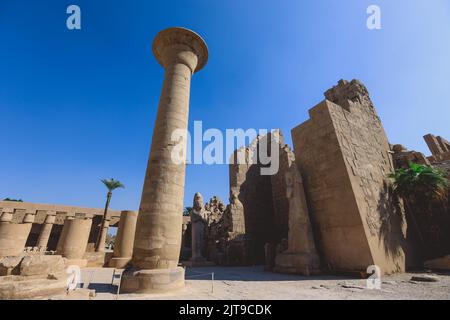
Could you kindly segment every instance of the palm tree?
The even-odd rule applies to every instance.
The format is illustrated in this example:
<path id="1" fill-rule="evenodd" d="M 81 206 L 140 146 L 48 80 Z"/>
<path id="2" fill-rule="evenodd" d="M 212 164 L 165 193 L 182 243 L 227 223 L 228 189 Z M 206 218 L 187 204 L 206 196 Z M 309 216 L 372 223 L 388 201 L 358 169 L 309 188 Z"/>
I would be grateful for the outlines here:
<path id="1" fill-rule="evenodd" d="M 393 180 L 392 185 L 394 192 L 406 200 L 414 201 L 416 204 L 423 205 L 438 201 L 438 202 L 446 200 L 449 186 L 448 181 L 443 171 L 429 166 L 408 162 L 409 167 L 405 169 L 405 168 L 396 169 L 395 172 L 390 174 L 389 177 Z"/>
<path id="2" fill-rule="evenodd" d="M 419 228 L 413 209 L 422 209 L 426 212 L 430 212 L 431 206 L 436 203 L 442 203 L 447 199 L 449 184 L 444 172 L 443 171 L 429 166 L 408 162 L 408 168 L 403 168 L 397 169 L 388 176 L 392 181 L 391 185 L 394 192 L 403 199 L 407 210 L 423 245 L 424 240 Z"/>
<path id="3" fill-rule="evenodd" d="M 95 247 L 96 252 L 100 252 L 104 251 L 107 229 L 108 228 L 107 223 L 108 220 L 107 215 L 108 210 L 113 190 L 114 190 L 118 188 L 125 188 L 125 186 L 119 181 L 112 178 L 110 179 L 102 179 L 101 182 L 105 185 L 108 190 L 104 213 L 102 220 L 101 228 L 99 233 L 98 236 L 96 244 L 96 249 Z"/>

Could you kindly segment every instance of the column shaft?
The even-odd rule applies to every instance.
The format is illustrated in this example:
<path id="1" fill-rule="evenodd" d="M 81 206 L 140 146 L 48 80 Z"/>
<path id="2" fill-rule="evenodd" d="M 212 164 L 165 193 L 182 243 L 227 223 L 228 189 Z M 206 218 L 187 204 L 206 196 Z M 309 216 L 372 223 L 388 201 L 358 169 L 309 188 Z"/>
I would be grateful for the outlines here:
<path id="1" fill-rule="evenodd" d="M 117 233 L 115 243 L 113 257 L 110 262 L 110 267 L 120 268 L 124 268 L 131 260 L 132 255 L 133 251 L 133 245 L 136 227 L 136 223 L 138 214 L 136 211 L 122 211 L 121 214 Z"/>
<path id="2" fill-rule="evenodd" d="M 51 212 L 53 213 L 48 213 L 45 220 L 40 233 L 37 241 L 36 246 L 40 248 L 47 248 L 48 244 L 48 243 L 56 216 L 56 212 Z"/>
<path id="3" fill-rule="evenodd" d="M 183 202 L 185 171 L 185 164 L 175 164 L 171 158 L 172 144 L 171 136 L 175 129 L 187 129 L 189 101 L 189 94 L 191 71 L 188 66 L 179 63 L 167 68 L 156 120 L 142 196 L 135 241 L 133 263 L 140 268 L 149 269 L 172 268 L 177 266 L 180 252 Z"/>

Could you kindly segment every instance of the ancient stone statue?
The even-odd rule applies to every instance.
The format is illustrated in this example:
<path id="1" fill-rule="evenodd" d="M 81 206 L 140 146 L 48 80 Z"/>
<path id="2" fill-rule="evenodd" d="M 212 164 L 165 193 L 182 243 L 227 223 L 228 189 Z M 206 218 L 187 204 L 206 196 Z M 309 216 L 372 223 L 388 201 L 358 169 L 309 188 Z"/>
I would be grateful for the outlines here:
<path id="1" fill-rule="evenodd" d="M 191 261 L 201 261 L 205 260 L 202 253 L 204 247 L 205 233 L 205 229 L 207 221 L 207 216 L 206 211 L 204 207 L 202 194 L 196 193 L 194 197 L 193 203 L 193 207 L 190 213 L 191 223 L 192 252 Z"/>
<path id="2" fill-rule="evenodd" d="M 282 239 L 276 250 L 277 255 L 275 261 L 275 266 L 274 270 L 277 272 L 302 274 L 306 275 L 320 273 L 320 262 L 316 251 L 304 190 L 301 174 L 294 164 L 286 174 L 286 191 L 289 204 L 289 226 L 288 239 L 286 244 L 286 239 Z"/>

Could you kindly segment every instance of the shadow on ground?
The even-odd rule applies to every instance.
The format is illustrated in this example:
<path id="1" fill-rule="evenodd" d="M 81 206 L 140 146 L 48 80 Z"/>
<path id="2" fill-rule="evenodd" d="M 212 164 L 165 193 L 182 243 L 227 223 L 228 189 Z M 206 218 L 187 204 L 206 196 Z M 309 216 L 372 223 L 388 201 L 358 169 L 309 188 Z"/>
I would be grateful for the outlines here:
<path id="1" fill-rule="evenodd" d="M 242 267 L 222 267 L 216 266 L 212 267 L 198 267 L 196 268 L 186 267 L 186 280 L 211 280 L 213 272 L 214 274 L 214 280 L 239 281 L 290 281 L 313 280 L 333 280 L 356 279 L 360 279 L 360 277 L 352 276 L 339 276 L 326 274 L 326 275 L 305 276 L 276 273 L 264 270 L 264 266 Z"/>

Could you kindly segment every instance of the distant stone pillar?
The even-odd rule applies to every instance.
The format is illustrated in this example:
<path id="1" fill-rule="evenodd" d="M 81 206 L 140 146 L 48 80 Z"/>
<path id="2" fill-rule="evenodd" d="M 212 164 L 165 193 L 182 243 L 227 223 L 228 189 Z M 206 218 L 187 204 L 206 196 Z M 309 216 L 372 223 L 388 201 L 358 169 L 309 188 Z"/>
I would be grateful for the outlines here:
<path id="1" fill-rule="evenodd" d="M 9 256 L 14 256 L 22 254 L 24 250 L 27 239 L 31 230 L 32 223 L 34 220 L 34 215 L 26 214 L 23 223 L 19 224 L 15 223 L 12 223 L 14 209 L 5 208 L 1 210 L 0 223 L 0 257 Z"/>
<path id="2" fill-rule="evenodd" d="M 72 218 L 68 217 L 65 221 L 64 225 L 57 248 L 57 253 L 68 259 L 67 264 L 78 265 L 82 267 L 86 266 L 88 260 L 83 259 L 86 249 L 92 224 L 92 217 L 77 218 L 79 217 Z"/>
<path id="3" fill-rule="evenodd" d="M 105 247 L 107 235 L 110 223 L 110 217 L 111 216 L 107 215 L 102 222 L 100 226 L 101 230 L 100 228 L 98 239 L 96 245 L 96 252 L 103 252 L 105 251 Z"/>
<path id="4" fill-rule="evenodd" d="M 40 248 L 44 248 L 44 250 L 46 250 L 50 236 L 53 225 L 55 223 L 56 217 L 56 212 L 54 211 L 47 211 L 47 215 L 41 229 L 36 245 L 36 247 Z"/>
<path id="5" fill-rule="evenodd" d="M 122 292 L 158 292 L 172 290 L 184 287 L 184 269 L 178 266 L 181 243 L 183 203 L 185 176 L 185 165 L 184 160 L 177 164 L 173 159 L 171 154 L 178 149 L 186 148 L 186 140 L 173 141 L 172 135 L 177 132 L 186 133 L 188 120 L 190 87 L 191 76 L 206 64 L 208 55 L 207 46 L 201 37 L 192 31 L 182 28 L 169 28 L 158 33 L 153 43 L 153 52 L 157 60 L 165 69 L 165 76 L 152 138 L 151 148 L 148 162 L 137 223 L 132 263 L 135 269 L 123 275 L 121 287 Z"/>
<path id="6" fill-rule="evenodd" d="M 135 237 L 136 224 L 138 213 L 137 211 L 122 211 L 120 218 L 117 235 L 116 236 L 113 256 L 109 264 L 110 267 L 119 268 L 117 269 L 123 268 L 131 261 L 133 250 L 134 237 Z"/>

